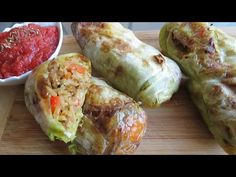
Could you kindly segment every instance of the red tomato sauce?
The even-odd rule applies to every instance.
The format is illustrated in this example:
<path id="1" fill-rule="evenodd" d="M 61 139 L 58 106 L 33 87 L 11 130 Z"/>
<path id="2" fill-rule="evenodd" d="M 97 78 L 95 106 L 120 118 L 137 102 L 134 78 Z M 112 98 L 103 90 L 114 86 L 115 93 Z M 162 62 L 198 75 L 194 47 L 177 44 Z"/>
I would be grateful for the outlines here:
<path id="1" fill-rule="evenodd" d="M 0 33 L 0 79 L 7 78 L 13 76 L 18 76 L 29 71 L 33 69 L 40 64 L 49 59 L 49 58 L 55 51 L 57 47 L 59 40 L 59 32 L 56 26 L 43 27 L 39 25 L 34 24 L 31 24 L 21 27 L 14 28 L 7 32 Z"/>

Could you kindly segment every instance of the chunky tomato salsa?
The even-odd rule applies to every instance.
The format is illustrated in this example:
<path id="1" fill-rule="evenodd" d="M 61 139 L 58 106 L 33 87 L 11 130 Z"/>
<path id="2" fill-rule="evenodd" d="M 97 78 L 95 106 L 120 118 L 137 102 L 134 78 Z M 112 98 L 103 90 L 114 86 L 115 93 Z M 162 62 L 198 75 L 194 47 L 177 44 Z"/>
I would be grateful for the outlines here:
<path id="1" fill-rule="evenodd" d="M 55 51 L 57 47 L 59 40 L 59 32 L 56 26 L 43 27 L 39 25 L 34 24 L 30 24 L 25 26 L 21 27 L 14 28 L 7 32 L 0 33 L 0 79 L 7 78 L 13 76 L 18 76 L 31 70 L 43 62 L 49 59 L 49 58 Z"/>

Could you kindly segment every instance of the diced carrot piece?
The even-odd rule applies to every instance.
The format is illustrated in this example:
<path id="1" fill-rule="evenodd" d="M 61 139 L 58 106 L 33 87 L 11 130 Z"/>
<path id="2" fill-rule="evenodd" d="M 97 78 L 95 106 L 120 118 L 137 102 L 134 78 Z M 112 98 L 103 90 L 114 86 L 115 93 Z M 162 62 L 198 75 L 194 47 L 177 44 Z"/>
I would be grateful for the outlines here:
<path id="1" fill-rule="evenodd" d="M 60 97 L 58 96 L 51 96 L 50 101 L 52 114 L 53 112 L 54 114 L 54 110 L 55 112 L 56 107 L 60 106 Z"/>
<path id="2" fill-rule="evenodd" d="M 85 72 L 85 68 L 79 65 L 75 64 L 71 64 L 69 67 L 69 71 L 76 71 L 81 74 L 84 74 Z"/>

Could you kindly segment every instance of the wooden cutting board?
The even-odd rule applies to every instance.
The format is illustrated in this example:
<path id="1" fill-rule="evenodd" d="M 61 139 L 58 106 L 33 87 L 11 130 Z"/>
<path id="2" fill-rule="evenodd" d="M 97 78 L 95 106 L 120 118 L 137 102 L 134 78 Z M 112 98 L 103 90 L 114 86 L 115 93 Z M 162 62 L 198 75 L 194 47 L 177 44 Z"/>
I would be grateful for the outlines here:
<path id="1" fill-rule="evenodd" d="M 135 154 L 225 154 L 221 147 L 217 144 L 205 125 L 198 111 L 193 104 L 185 88 L 181 86 L 178 92 L 173 96 L 171 100 L 157 109 L 146 109 L 148 117 L 148 126 L 146 134 L 140 146 Z M 32 116 L 27 110 L 25 106 L 23 94 L 24 90 L 24 86 L 22 84 L 21 86 L 0 88 L 0 140 L 0 154 L 68 154 L 66 145 L 60 142 L 50 142 Z M 158 48 L 158 31 L 147 31 L 143 32 L 136 32 L 138 37 L 145 42 Z M 80 49 L 72 36 L 65 36 L 60 54 L 72 52 L 80 52 Z M 224 28 L 223 30 L 236 37 L 236 28 L 231 27 L 229 28 Z"/>

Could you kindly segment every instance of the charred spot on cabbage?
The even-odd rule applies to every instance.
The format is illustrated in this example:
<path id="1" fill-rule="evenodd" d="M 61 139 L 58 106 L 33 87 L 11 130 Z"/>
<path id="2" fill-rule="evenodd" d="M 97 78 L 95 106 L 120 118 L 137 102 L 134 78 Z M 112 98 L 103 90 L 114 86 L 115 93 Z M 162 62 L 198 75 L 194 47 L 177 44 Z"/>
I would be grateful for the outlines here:
<path id="1" fill-rule="evenodd" d="M 165 61 L 165 58 L 160 54 L 156 55 L 154 55 L 154 58 L 157 63 L 162 65 Z"/>
<path id="2" fill-rule="evenodd" d="M 115 71 L 115 76 L 119 76 L 122 75 L 123 71 L 123 67 L 119 65 L 119 67 L 118 65 Z"/>
<path id="3" fill-rule="evenodd" d="M 189 53 L 190 51 L 190 49 L 187 45 L 183 44 L 183 42 L 175 36 L 173 32 L 171 33 L 172 39 L 172 40 L 177 48 L 182 52 L 185 53 Z"/>

